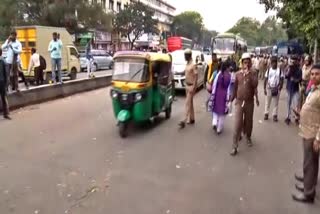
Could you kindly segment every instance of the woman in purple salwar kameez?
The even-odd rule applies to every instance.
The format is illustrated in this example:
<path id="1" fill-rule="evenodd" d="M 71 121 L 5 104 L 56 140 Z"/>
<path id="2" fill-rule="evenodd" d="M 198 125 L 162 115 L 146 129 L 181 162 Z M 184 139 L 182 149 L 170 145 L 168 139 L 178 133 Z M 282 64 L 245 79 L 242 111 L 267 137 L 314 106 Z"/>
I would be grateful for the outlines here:
<path id="1" fill-rule="evenodd" d="M 230 68 L 228 63 L 224 62 L 223 64 L 222 62 L 221 68 L 217 75 L 215 77 L 212 84 L 212 91 L 209 103 L 210 108 L 213 116 L 212 123 L 213 129 L 218 133 L 216 134 L 221 134 L 222 130 L 223 130 L 225 118 L 228 113 L 229 107 L 229 103 L 231 91 L 231 75 L 229 71 Z"/>

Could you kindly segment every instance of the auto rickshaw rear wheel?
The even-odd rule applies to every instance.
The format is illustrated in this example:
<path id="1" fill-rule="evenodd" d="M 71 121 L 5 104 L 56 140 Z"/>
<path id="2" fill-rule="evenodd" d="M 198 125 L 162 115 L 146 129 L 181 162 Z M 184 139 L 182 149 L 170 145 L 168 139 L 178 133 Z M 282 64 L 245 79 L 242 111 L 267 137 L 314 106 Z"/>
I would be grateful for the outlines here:
<path id="1" fill-rule="evenodd" d="M 170 119 L 171 117 L 172 108 L 171 105 L 172 107 L 171 103 L 170 105 L 165 111 L 165 117 L 166 119 Z"/>
<path id="2" fill-rule="evenodd" d="M 119 134 L 122 138 L 126 138 L 128 135 L 128 123 L 122 122 L 121 122 L 118 124 L 119 128 Z"/>

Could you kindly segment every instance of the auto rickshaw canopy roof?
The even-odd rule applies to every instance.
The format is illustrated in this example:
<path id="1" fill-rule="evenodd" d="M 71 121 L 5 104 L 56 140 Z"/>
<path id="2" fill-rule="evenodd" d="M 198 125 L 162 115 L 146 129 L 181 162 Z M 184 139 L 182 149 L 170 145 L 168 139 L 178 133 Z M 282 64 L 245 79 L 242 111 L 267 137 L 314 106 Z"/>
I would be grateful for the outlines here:
<path id="1" fill-rule="evenodd" d="M 139 58 L 146 59 L 150 61 L 158 61 L 171 62 L 172 60 L 169 54 L 157 53 L 149 52 L 131 51 L 120 51 L 115 54 L 114 59 L 121 58 Z"/>

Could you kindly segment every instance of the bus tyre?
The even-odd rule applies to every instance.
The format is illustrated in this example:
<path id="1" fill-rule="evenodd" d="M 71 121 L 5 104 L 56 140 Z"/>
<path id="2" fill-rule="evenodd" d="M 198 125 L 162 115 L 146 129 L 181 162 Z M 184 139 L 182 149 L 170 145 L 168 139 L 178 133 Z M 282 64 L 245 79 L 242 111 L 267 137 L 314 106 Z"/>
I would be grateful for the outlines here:
<path id="1" fill-rule="evenodd" d="M 170 119 L 171 117 L 172 108 L 172 104 L 170 104 L 170 105 L 165 111 L 165 117 L 166 119 Z"/>
<path id="2" fill-rule="evenodd" d="M 76 68 L 72 68 L 71 70 L 70 77 L 71 80 L 75 80 L 77 77 L 77 72 Z"/>
<path id="3" fill-rule="evenodd" d="M 119 125 L 119 134 L 121 138 L 126 138 L 128 135 L 128 123 L 122 122 L 120 122 Z"/>

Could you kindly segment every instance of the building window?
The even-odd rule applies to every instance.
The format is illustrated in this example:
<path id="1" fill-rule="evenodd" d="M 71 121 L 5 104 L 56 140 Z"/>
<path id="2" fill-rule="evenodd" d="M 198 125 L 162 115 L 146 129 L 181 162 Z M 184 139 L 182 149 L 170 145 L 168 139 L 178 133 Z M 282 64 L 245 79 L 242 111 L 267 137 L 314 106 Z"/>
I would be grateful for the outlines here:
<path id="1" fill-rule="evenodd" d="M 119 2 L 117 2 L 117 10 L 118 12 L 121 11 L 121 3 Z"/>
<path id="2" fill-rule="evenodd" d="M 109 0 L 109 9 L 113 11 L 114 9 L 114 1 L 113 0 Z"/>

